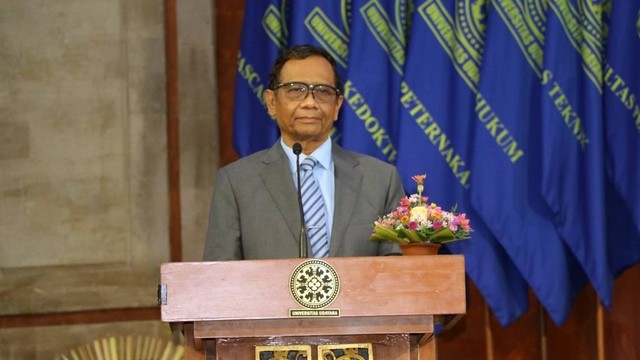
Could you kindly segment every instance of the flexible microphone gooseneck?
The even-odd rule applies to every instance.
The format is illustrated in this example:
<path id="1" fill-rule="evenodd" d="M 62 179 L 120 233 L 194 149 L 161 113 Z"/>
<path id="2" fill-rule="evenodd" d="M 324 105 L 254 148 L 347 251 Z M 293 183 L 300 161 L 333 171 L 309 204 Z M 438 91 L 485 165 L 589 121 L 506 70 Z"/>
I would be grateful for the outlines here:
<path id="1" fill-rule="evenodd" d="M 304 218 L 304 214 L 302 202 L 301 185 L 300 167 L 299 156 L 302 151 L 302 147 L 300 143 L 295 143 L 292 148 L 294 153 L 296 156 L 296 163 L 297 185 L 298 201 L 301 221 L 299 239 L 299 258 L 308 258 L 308 253 L 307 236 L 305 223 Z"/>

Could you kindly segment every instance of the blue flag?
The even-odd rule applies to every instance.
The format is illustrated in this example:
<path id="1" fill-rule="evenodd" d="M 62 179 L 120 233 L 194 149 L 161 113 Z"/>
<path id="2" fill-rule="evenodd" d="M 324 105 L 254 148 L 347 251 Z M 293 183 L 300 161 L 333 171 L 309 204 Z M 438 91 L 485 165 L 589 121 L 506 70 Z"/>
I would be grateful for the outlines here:
<path id="1" fill-rule="evenodd" d="M 544 26 L 544 13 L 538 14 L 538 23 L 529 18 L 533 13 L 524 11 L 524 2 L 493 2 L 489 10 L 479 89 L 475 106 L 477 130 L 474 134 L 471 165 L 474 175 L 471 182 L 471 200 L 473 205 L 514 261 L 542 304 L 556 324 L 562 324 L 566 319 L 577 294 L 584 284 L 584 276 L 574 257 L 563 241 L 554 224 L 553 215 L 540 193 L 542 165 L 542 156 L 540 148 L 543 138 L 540 120 L 539 104 L 542 100 L 539 94 L 543 44 L 540 31 Z"/>
<path id="2" fill-rule="evenodd" d="M 606 28 L 608 32 L 605 48 L 605 60 L 603 72 L 603 83 L 605 150 L 605 159 L 607 178 L 607 214 L 609 259 L 612 272 L 615 276 L 628 267 L 640 262 L 640 188 L 637 183 L 640 178 L 640 115 L 640 71 L 637 59 L 640 59 L 640 1 L 612 1 L 610 12 L 606 8 L 604 14 L 609 16 Z"/>
<path id="3" fill-rule="evenodd" d="M 409 19 L 408 6 L 395 6 L 406 2 L 402 1 L 380 0 L 370 0 L 365 2 L 354 3 L 352 8 L 351 39 L 358 39 L 350 42 L 349 63 L 358 65 L 349 67 L 344 87 L 344 95 L 345 99 L 341 118 L 342 144 L 345 148 L 368 154 L 394 164 L 397 156 L 396 143 L 396 132 L 398 109 L 398 96 L 405 59 L 406 35 Z"/>
<path id="4" fill-rule="evenodd" d="M 606 241 L 606 221 L 594 221 L 594 219 L 606 219 L 605 198 L 604 149 L 603 139 L 602 78 L 605 34 L 603 33 L 602 10 L 592 4 L 575 7 L 571 2 L 566 1 L 551 1 L 546 27 L 542 76 L 542 117 L 546 120 L 540 123 L 542 134 L 542 194 L 554 213 L 554 219 L 560 233 L 577 258 L 603 303 L 609 307 L 611 303 L 613 280 L 608 261 Z"/>
<path id="5" fill-rule="evenodd" d="M 404 81 L 401 88 L 400 99 L 401 108 L 397 164 L 408 190 L 416 190 L 411 180 L 412 175 L 427 173 L 425 193 L 430 196 L 430 200 L 444 207 L 457 205 L 457 211 L 466 213 L 471 220 L 474 230 L 471 240 L 449 244 L 447 248 L 453 253 L 465 255 L 467 272 L 482 294 L 502 325 L 506 325 L 522 314 L 528 307 L 527 285 L 519 270 L 470 204 L 470 194 L 473 190 L 473 180 L 477 175 L 471 171 L 472 143 L 473 133 L 482 130 L 477 128 L 474 113 L 479 64 L 482 50 L 482 38 L 476 38 L 475 48 L 469 44 L 460 30 L 462 25 L 456 14 L 454 3 L 442 1 L 426 1 L 417 7 L 413 20 Z M 477 20 L 480 14 L 471 9 L 463 9 L 465 17 Z M 479 29 L 476 23 L 471 25 Z"/>
<path id="6" fill-rule="evenodd" d="M 346 79 L 350 49 L 350 26 L 352 14 L 350 7 L 342 6 L 338 6 L 334 3 L 320 0 L 306 0 L 292 3 L 290 19 L 291 35 L 290 34 L 291 45 L 312 44 L 323 48 L 332 55 L 337 64 L 337 69 L 342 80 Z"/>
<path id="7" fill-rule="evenodd" d="M 237 60 L 237 73 L 234 106 L 234 116 L 233 143 L 236 150 L 241 157 L 271 146 L 279 136 L 279 131 L 276 123 L 268 114 L 263 94 L 268 85 L 270 68 L 281 50 L 289 46 L 289 35 L 286 22 L 285 12 L 281 8 L 281 2 L 276 0 L 270 1 L 252 1 L 251 6 L 247 6 L 244 15 L 241 45 Z"/>

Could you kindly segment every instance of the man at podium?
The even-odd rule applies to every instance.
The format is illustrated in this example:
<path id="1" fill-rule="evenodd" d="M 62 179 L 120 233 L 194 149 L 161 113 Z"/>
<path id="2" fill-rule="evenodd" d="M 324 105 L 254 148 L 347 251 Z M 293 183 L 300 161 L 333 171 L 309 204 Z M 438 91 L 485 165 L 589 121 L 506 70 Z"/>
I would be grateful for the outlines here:
<path id="1" fill-rule="evenodd" d="M 270 148 L 243 158 L 218 170 L 210 208 L 209 223 L 204 253 L 204 261 L 248 259 L 270 259 L 303 257 L 366 256 L 400 254 L 397 244 L 369 241 L 374 222 L 379 217 L 395 209 L 404 192 L 399 175 L 395 167 L 369 156 L 345 150 L 330 139 L 330 133 L 344 99 L 335 60 L 323 49 L 307 45 L 293 47 L 283 52 L 276 60 L 271 69 L 268 88 L 263 94 L 269 113 L 277 122 L 281 136 Z"/>

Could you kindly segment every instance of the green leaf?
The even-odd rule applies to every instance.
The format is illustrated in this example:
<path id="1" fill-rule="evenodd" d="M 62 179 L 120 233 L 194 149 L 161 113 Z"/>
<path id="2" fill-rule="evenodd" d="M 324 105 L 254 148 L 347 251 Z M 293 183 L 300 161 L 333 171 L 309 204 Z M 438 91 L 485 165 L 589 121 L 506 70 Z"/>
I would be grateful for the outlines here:
<path id="1" fill-rule="evenodd" d="M 391 241 L 401 243 L 408 243 L 409 240 L 399 237 L 394 230 L 384 227 L 380 226 L 376 226 L 370 240 L 379 241 Z"/>
<path id="2" fill-rule="evenodd" d="M 442 228 L 432 233 L 432 238 L 438 242 L 446 242 L 450 241 L 455 240 L 455 236 L 452 231 L 448 228 Z"/>
<path id="3" fill-rule="evenodd" d="M 413 230 L 403 229 L 401 229 L 398 231 L 400 235 L 407 238 L 410 242 L 415 243 L 419 243 L 424 242 L 424 241 L 418 232 Z"/>

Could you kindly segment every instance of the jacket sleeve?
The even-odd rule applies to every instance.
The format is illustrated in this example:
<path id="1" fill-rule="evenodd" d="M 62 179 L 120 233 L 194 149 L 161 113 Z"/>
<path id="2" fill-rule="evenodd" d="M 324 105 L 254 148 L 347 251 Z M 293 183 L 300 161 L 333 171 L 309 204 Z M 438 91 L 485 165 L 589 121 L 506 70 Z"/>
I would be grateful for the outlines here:
<path id="1" fill-rule="evenodd" d="M 405 192 L 403 188 L 400 176 L 396 168 L 392 166 L 392 170 L 390 175 L 388 185 L 389 183 L 384 213 L 384 215 L 396 209 L 401 198 L 405 196 Z M 380 242 L 378 249 L 378 255 L 399 255 L 402 253 L 398 244 L 389 242 Z"/>
<path id="2" fill-rule="evenodd" d="M 242 259 L 242 243 L 241 239 L 239 211 L 238 204 L 234 192 L 233 183 L 224 167 L 218 170 L 210 206 L 208 228 L 205 243 L 203 261 L 234 260 Z"/>

